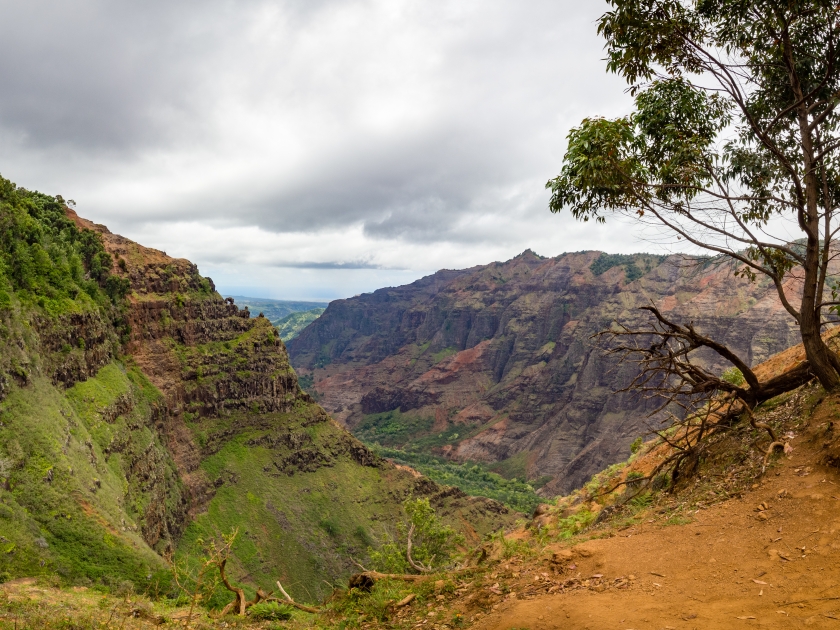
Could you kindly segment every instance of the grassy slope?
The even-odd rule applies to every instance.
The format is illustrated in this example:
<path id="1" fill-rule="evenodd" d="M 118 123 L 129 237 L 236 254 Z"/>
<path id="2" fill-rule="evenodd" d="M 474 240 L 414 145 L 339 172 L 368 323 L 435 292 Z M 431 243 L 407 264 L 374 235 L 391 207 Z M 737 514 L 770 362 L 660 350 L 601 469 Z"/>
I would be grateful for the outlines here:
<path id="1" fill-rule="evenodd" d="M 270 588 L 275 578 L 283 578 L 296 596 L 311 600 L 329 590 L 323 579 L 337 580 L 353 570 L 349 555 L 363 557 L 385 527 L 401 516 L 401 502 L 413 493 L 438 496 L 433 501 L 452 523 L 482 534 L 512 521 L 515 517 L 446 490 L 377 459 L 302 395 L 281 346 L 275 346 L 275 332 L 266 318 L 251 320 L 254 326 L 224 342 L 192 345 L 176 340 L 177 323 L 171 316 L 189 299 L 221 301 L 203 278 L 200 295 L 184 295 L 193 279 L 176 277 L 186 261 L 158 261 L 145 278 L 182 291 L 163 295 L 133 295 L 134 299 L 166 303 L 161 322 L 171 333 L 155 343 L 167 350 L 165 370 L 182 393 L 216 390 L 226 396 L 221 417 L 200 417 L 202 402 L 182 413 L 177 396 L 171 401 L 144 376 L 131 357 L 123 355 L 129 305 L 123 300 L 131 273 L 146 264 L 138 246 L 112 258 L 99 235 L 67 219 L 61 200 L 17 189 L 0 177 L 0 552 L 0 580 L 43 574 L 78 584 L 91 583 L 115 587 L 126 581 L 144 591 L 165 567 L 160 554 L 175 549 L 181 558 L 198 555 L 203 538 L 241 529 L 230 574 L 245 584 Z M 180 423 L 183 416 L 200 450 L 190 452 L 216 489 L 205 511 L 188 524 L 189 493 L 168 450 L 173 436 L 164 425 Z M 271 396 L 271 382 L 292 384 L 282 396 L 296 405 L 290 414 L 259 414 L 260 402 Z M 233 321 L 191 320 L 185 327 L 215 325 L 226 331 Z M 252 371 L 263 369 L 267 382 L 251 379 Z M 174 446 L 188 450 L 195 447 L 182 441 Z"/>
<path id="2" fill-rule="evenodd" d="M 838 578 L 838 552 L 834 536 L 840 509 L 823 494 L 839 483 L 836 461 L 840 443 L 834 423 L 840 403 L 813 384 L 762 406 L 758 417 L 795 444 L 793 452 L 775 457 L 766 476 L 761 474 L 762 453 L 754 447 L 757 438 L 765 445 L 768 436 L 756 433 L 745 420 L 718 439 L 696 474 L 670 492 L 656 491 L 644 501 L 630 502 L 601 522 L 595 521 L 593 493 L 605 502 L 602 491 L 631 470 L 648 470 L 662 457 L 662 444 L 650 443 L 627 462 L 614 466 L 595 477 L 587 487 L 562 500 L 538 520 L 505 538 L 497 535 L 482 545 L 484 561 L 468 573 L 433 576 L 429 581 L 412 584 L 383 580 L 368 594 L 355 590 L 333 599 L 322 616 L 298 615 L 283 628 L 410 628 L 432 623 L 454 627 L 544 627 L 551 610 L 571 627 L 643 627 L 646 623 L 661 627 L 692 621 L 687 627 L 732 628 L 734 623 L 756 617 L 759 625 L 776 628 L 823 627 L 836 616 L 836 604 L 829 595 Z M 40 608 L 3 602 L 0 586 L 0 611 L 16 609 L 28 620 L 47 609 L 50 621 L 32 627 L 61 628 L 69 608 L 80 621 L 97 616 L 95 601 L 76 592 L 41 590 L 40 597 L 75 601 L 75 609 L 56 603 Z M 116 619 L 130 627 L 152 628 L 152 621 L 133 620 L 128 606 L 120 608 Z M 12 586 L 7 591 L 17 596 L 37 597 L 34 586 Z M 276 628 L 281 626 L 238 619 L 238 627 Z M 407 606 L 396 608 L 392 605 L 410 593 L 416 596 Z M 210 625 L 203 615 L 195 627 Z M 158 608 L 156 612 L 171 615 L 171 609 Z M 109 608 L 119 602 L 108 598 Z"/>
<path id="3" fill-rule="evenodd" d="M 272 322 L 277 327 L 283 341 L 287 342 L 294 338 L 307 326 L 318 318 L 326 309 L 322 307 L 305 311 L 292 313 L 280 319 Z"/>
<path id="4" fill-rule="evenodd" d="M 344 430 L 325 418 L 315 404 L 303 404 L 293 413 L 234 417 L 196 425 L 210 443 L 232 426 L 239 428 L 237 434 L 201 464 L 208 477 L 220 485 L 205 514 L 199 515 L 186 531 L 179 547 L 179 554 L 195 556 L 202 540 L 239 526 L 240 535 L 234 548 L 235 558 L 230 574 L 248 584 L 270 588 L 278 578 L 294 597 L 310 602 L 321 598 L 353 568 L 352 559 L 365 560 L 368 552 L 402 516 L 401 501 L 418 491 L 418 479 L 374 458 L 366 465 L 360 465 L 344 447 L 354 444 Z M 493 530 L 494 518 L 469 511 L 470 499 L 445 496 L 437 508 L 451 523 L 462 524 L 465 516 L 481 534 Z M 299 453 L 319 453 L 309 461 L 298 459 Z M 228 600 L 226 595 L 219 594 L 220 602 Z"/>
<path id="5" fill-rule="evenodd" d="M 98 376 L 62 392 L 40 377 L 27 388 L 15 388 L 3 403 L 0 413 L 0 439 L 9 471 L 7 488 L 0 491 L 0 523 L 6 540 L 0 559 L 0 569 L 11 576 L 55 573 L 75 581 L 94 580 L 117 581 L 127 579 L 139 584 L 147 583 L 147 576 L 164 567 L 160 558 L 143 541 L 140 530 L 148 497 L 125 468 L 133 453 L 143 452 L 164 462 L 160 472 L 169 475 L 174 497 L 179 493 L 174 471 L 163 448 L 143 421 L 148 415 L 148 395 L 143 377 L 135 372 L 126 372 L 124 366 L 113 363 L 102 369 Z M 99 415 L 122 396 L 140 401 L 131 413 L 108 424 Z M 123 442 L 122 452 L 108 455 L 116 436 Z"/>

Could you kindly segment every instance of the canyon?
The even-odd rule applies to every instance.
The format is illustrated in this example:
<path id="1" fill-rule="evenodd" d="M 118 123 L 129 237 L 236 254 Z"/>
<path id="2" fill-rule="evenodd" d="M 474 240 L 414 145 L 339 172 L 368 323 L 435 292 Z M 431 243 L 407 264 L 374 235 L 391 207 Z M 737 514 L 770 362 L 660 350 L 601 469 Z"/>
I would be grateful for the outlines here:
<path id="1" fill-rule="evenodd" d="M 781 306 L 775 288 L 763 279 L 752 282 L 733 275 L 736 270 L 728 259 L 639 254 L 623 256 L 590 251 L 545 258 L 529 250 L 510 260 L 461 270 L 443 270 L 409 284 L 330 303 L 326 311 L 288 344 L 293 366 L 313 384 L 309 389 L 334 418 L 365 440 L 408 449 L 417 444 L 451 460 L 484 462 L 506 475 L 530 479 L 549 497 L 578 488 L 600 470 L 627 457 L 633 440 L 663 426 L 664 413 L 652 414 L 658 403 L 633 391 L 619 392 L 631 383 L 637 368 L 605 353 L 595 334 L 619 323 L 632 327 L 647 322 L 649 314 L 637 309 L 652 302 L 668 317 L 682 323 L 692 322 L 699 331 L 726 344 L 752 366 L 799 341 L 797 326 Z M 731 366 L 715 355 L 701 355 L 701 363 L 718 374 Z M 798 289 L 794 273 L 785 287 L 793 295 Z"/>
<path id="2" fill-rule="evenodd" d="M 471 497 L 383 460 L 346 432 L 300 386 L 278 332 L 267 319 L 223 298 L 191 262 L 139 245 L 77 215 L 63 200 L 24 190 L 0 179 L 0 215 L 3 262 L 0 273 L 0 518 L 2 525 L 0 579 L 53 574 L 70 583 L 130 584 L 139 591 L 174 589 L 172 566 L 190 568 L 200 559 L 209 540 L 237 531 L 228 574 L 252 589 L 281 579 L 293 596 L 315 602 L 332 588 L 326 580 L 341 580 L 354 570 L 353 559 L 364 560 L 403 517 L 402 504 L 407 498 L 427 498 L 438 513 L 470 541 L 514 522 L 517 515 L 495 501 Z"/>

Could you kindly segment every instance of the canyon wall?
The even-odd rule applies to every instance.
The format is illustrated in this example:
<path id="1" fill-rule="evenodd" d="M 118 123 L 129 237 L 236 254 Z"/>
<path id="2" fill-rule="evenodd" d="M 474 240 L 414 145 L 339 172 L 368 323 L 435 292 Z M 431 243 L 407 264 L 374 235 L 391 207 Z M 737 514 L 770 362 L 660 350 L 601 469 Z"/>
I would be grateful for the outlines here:
<path id="1" fill-rule="evenodd" d="M 660 421 L 648 415 L 657 405 L 635 393 L 613 393 L 630 383 L 635 369 L 604 355 L 593 335 L 618 321 L 633 325 L 649 317 L 637 308 L 653 302 L 668 316 L 682 322 L 693 322 L 700 331 L 724 342 L 753 365 L 799 341 L 794 322 L 781 307 L 774 288 L 762 279 L 753 284 L 733 276 L 734 268 L 724 259 L 691 260 L 681 256 L 612 256 L 596 252 L 578 252 L 547 259 L 527 251 L 511 260 L 459 271 L 444 270 L 413 283 L 330 303 L 325 313 L 288 344 L 294 367 L 312 381 L 321 405 L 339 421 L 365 439 L 407 447 L 420 438 L 437 437 L 434 453 L 457 460 L 489 462 L 505 473 L 521 475 L 545 485 L 541 492 L 551 495 L 578 487 L 606 466 L 627 457 L 630 443 Z M 720 371 L 730 366 L 707 354 L 703 358 L 710 369 Z M 393 423 L 408 427 L 401 434 Z M 792 280 L 787 290 L 797 292 Z"/>
<path id="2" fill-rule="evenodd" d="M 48 572 L 75 583 L 100 582 L 115 586 L 126 579 L 139 589 L 167 587 L 167 560 L 190 563 L 207 540 L 235 530 L 239 532 L 228 574 L 250 587 L 267 587 L 279 578 L 296 597 L 313 602 L 330 590 L 323 580 L 338 581 L 355 569 L 351 558 L 364 558 L 402 516 L 402 502 L 411 497 L 427 497 L 443 517 L 472 540 L 514 521 L 517 516 L 496 502 L 467 496 L 381 460 L 330 418 L 299 386 L 283 342 L 270 322 L 222 298 L 192 263 L 134 243 L 78 216 L 57 199 L 11 187 L 0 180 L 0 221 L 3 261 L 0 271 L 0 520 L 1 529 L 0 579 Z M 36 261 L 32 272 L 16 269 L 15 257 Z"/>

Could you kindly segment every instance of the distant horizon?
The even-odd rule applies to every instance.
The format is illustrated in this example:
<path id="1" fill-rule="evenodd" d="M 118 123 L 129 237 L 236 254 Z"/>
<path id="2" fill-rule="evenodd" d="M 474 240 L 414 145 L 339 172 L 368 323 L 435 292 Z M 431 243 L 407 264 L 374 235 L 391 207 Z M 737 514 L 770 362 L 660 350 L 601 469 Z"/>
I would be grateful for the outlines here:
<path id="1" fill-rule="evenodd" d="M 638 251 L 627 253 L 606 251 L 602 249 L 594 248 L 568 251 L 552 256 L 541 255 L 530 246 L 522 251 L 504 260 L 498 259 L 460 267 L 445 267 L 432 271 L 421 272 L 415 277 L 408 276 L 405 280 L 397 283 L 387 283 L 362 290 L 357 290 L 352 293 L 341 293 L 333 288 L 334 297 L 321 296 L 317 297 L 277 297 L 277 292 L 269 287 L 234 288 L 226 287 L 222 288 L 216 283 L 217 291 L 225 297 L 239 298 L 277 302 L 299 302 L 315 304 L 328 304 L 334 300 L 347 299 L 374 292 L 379 289 L 390 288 L 407 285 L 441 271 L 459 271 L 481 266 L 491 265 L 497 263 L 506 263 L 530 251 L 534 255 L 547 260 L 554 259 L 571 254 L 581 254 L 591 252 L 598 252 L 609 256 L 622 255 L 630 256 L 641 255 L 655 256 L 664 255 L 668 256 L 677 254 L 690 255 L 684 252 L 670 252 L 666 254 L 658 254 L 650 252 Z M 325 288 L 320 285 L 317 289 L 323 294 Z"/>
<path id="2" fill-rule="evenodd" d="M 217 290 L 223 297 L 227 298 L 229 297 L 235 299 L 239 298 L 251 300 L 258 300 L 281 303 L 299 303 L 319 305 L 324 304 L 328 304 L 331 300 L 302 299 L 292 298 L 272 298 L 255 295 L 248 295 L 219 290 L 217 286 Z"/>

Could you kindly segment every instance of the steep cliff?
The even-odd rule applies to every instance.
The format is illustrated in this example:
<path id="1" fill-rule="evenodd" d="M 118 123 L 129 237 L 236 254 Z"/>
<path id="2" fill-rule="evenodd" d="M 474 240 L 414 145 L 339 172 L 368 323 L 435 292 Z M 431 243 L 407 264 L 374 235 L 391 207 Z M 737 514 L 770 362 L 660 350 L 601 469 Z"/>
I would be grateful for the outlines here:
<path id="1" fill-rule="evenodd" d="M 240 528 L 229 571 L 246 584 L 267 586 L 281 578 L 298 597 L 313 600 L 329 589 L 324 581 L 338 579 L 353 569 L 350 557 L 363 557 L 387 526 L 400 517 L 402 501 L 410 496 L 427 496 L 447 519 L 473 537 L 512 522 L 515 515 L 499 504 L 439 486 L 378 458 L 332 420 L 300 387 L 277 331 L 265 317 L 254 317 L 219 295 L 192 263 L 139 245 L 79 217 L 58 198 L 28 192 L 0 178 L 0 332 L 3 344 L 0 356 L 0 578 L 54 572 L 72 581 L 132 582 L 141 589 L 165 582 L 163 556 L 187 558 L 199 552 L 201 540 Z"/>
<path id="2" fill-rule="evenodd" d="M 753 364 L 799 341 L 794 324 L 778 303 L 774 288 L 761 281 L 754 284 L 734 277 L 732 267 L 723 260 L 688 260 L 679 256 L 612 256 L 596 252 L 571 253 L 548 259 L 527 251 L 511 260 L 459 271 L 444 270 L 413 283 L 331 303 L 325 313 L 288 344 L 294 366 L 313 381 L 320 403 L 338 420 L 366 439 L 400 447 L 413 444 L 457 460 L 496 462 L 499 470 L 533 479 L 551 477 L 543 492 L 550 494 L 574 489 L 607 465 L 625 458 L 632 440 L 647 431 L 652 403 L 634 394 L 612 394 L 629 383 L 633 369 L 603 355 L 591 336 L 616 321 L 636 323 L 646 316 L 635 309 L 652 301 L 679 321 L 693 321 L 700 330 L 723 341 Z M 706 357 L 712 370 L 728 367 L 714 357 Z"/>

